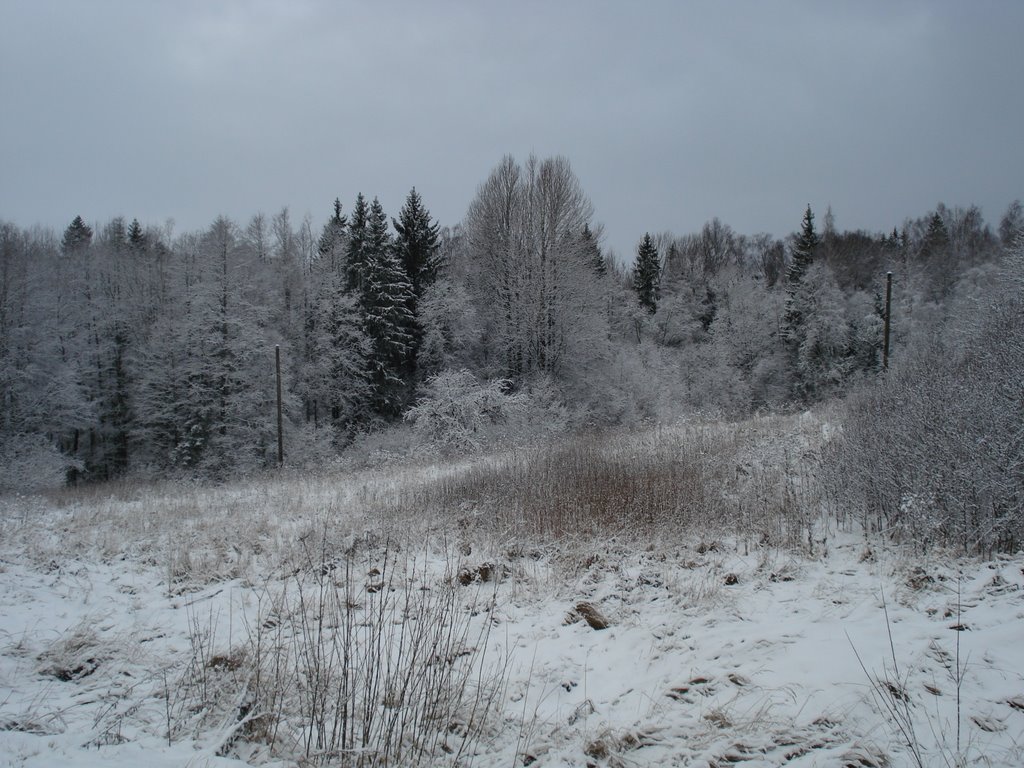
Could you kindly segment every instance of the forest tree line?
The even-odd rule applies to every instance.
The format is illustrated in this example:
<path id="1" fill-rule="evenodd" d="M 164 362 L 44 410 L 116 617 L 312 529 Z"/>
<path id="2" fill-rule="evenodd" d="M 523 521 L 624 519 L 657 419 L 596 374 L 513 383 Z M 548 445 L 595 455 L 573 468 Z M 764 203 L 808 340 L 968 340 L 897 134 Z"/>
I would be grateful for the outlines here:
<path id="1" fill-rule="evenodd" d="M 606 251 L 587 196 L 565 158 L 515 160 L 506 156 L 480 186 L 463 222 L 442 228 L 414 188 L 394 218 L 361 193 L 348 209 L 338 199 L 323 226 L 293 220 L 287 209 L 241 223 L 219 216 L 206 230 L 184 234 L 119 218 L 93 226 L 77 215 L 62 232 L 0 222 L 0 464 L 0 486 L 16 489 L 59 476 L 73 482 L 108 480 L 126 475 L 227 477 L 276 464 L 274 346 L 282 348 L 287 465 L 314 465 L 395 424 L 409 422 L 419 438 L 447 451 L 473 447 L 513 418 L 527 430 L 557 430 L 653 421 L 698 411 L 730 417 L 818 402 L 875 382 L 880 376 L 886 271 L 894 273 L 893 359 L 957 334 L 968 307 L 1005 279 L 1006 260 L 1024 225 L 1022 206 L 1014 201 L 993 230 L 977 208 L 938 208 L 879 233 L 837 230 L 831 211 L 794 210 L 798 229 L 787 238 L 740 234 L 716 218 L 694 234 L 643 233 L 631 266 L 620 264 Z"/>

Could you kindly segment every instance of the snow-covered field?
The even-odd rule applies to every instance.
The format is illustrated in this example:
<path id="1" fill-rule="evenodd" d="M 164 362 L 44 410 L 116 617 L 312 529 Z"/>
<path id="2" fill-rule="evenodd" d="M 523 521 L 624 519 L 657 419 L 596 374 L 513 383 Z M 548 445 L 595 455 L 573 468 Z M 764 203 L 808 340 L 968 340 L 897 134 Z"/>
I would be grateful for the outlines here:
<path id="1" fill-rule="evenodd" d="M 67 495 L 3 500 L 0 521 L 0 765 L 181 766 L 374 764 L 512 766 L 748 766 L 1023 765 L 1024 761 L 1024 555 L 981 560 L 896 550 L 824 517 L 816 523 L 813 553 L 754 540 L 730 530 L 622 531 L 601 536 L 531 537 L 480 523 L 482 500 L 465 499 L 447 514 L 416 515 L 421 490 L 473 470 L 466 465 L 411 465 L 313 478 L 264 479 L 229 488 L 118 488 Z"/>

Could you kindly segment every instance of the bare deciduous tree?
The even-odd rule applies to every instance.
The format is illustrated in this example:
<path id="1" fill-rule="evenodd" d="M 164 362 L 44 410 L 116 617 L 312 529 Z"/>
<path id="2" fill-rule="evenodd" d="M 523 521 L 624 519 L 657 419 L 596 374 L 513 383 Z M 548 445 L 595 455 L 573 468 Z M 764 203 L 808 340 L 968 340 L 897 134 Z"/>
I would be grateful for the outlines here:
<path id="1" fill-rule="evenodd" d="M 470 280 L 486 322 L 489 345 L 498 356 L 496 371 L 518 381 L 539 373 L 558 375 L 585 366 L 596 345 L 606 337 L 598 277 L 589 263 L 584 233 L 592 215 L 591 205 L 566 159 L 558 157 L 541 161 L 532 155 L 522 167 L 512 157 L 505 157 L 479 190 L 466 218 Z"/>

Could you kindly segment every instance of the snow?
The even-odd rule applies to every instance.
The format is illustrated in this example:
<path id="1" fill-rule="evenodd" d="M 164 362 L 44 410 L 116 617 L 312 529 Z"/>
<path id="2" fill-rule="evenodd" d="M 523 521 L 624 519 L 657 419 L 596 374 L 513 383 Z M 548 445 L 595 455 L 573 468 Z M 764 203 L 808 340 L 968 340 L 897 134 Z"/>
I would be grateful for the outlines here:
<path id="1" fill-rule="evenodd" d="M 985 560 L 916 555 L 834 528 L 814 557 L 767 547 L 750 549 L 725 537 L 703 540 L 535 542 L 519 547 L 478 536 L 460 550 L 439 533 L 431 540 L 423 524 L 398 521 L 390 535 L 406 530 L 404 549 L 366 532 L 382 524 L 368 503 L 392 488 L 442 480 L 451 470 L 420 466 L 389 477 L 382 473 L 354 474 L 319 484 L 285 479 L 236 488 L 142 491 L 121 499 L 7 500 L 0 518 L 0 766 L 174 766 L 291 765 L 294 761 L 240 741 L 224 750 L 238 714 L 234 703 L 204 715 L 190 713 L 177 692 L 193 662 L 245 645 L 270 595 L 283 585 L 311 534 L 328 519 L 363 565 L 394 558 L 396 601 L 404 590 L 441 589 L 461 567 L 497 562 L 500 581 L 453 587 L 473 637 L 486 643 L 472 648 L 500 683 L 499 709 L 461 764 L 559 766 L 728 765 L 759 766 L 912 765 L 912 757 L 867 675 L 905 692 L 925 765 L 1024 765 L 1024 554 Z M 597 631 L 572 615 L 579 601 L 590 601 L 611 623 Z M 438 751 L 436 765 L 452 764 L 453 757 Z"/>
<path id="2" fill-rule="evenodd" d="M 169 744 L 161 736 L 163 675 L 188 649 L 188 616 L 179 598 L 168 598 L 159 573 L 122 561 L 112 563 L 51 560 L 39 567 L 24 564 L 16 552 L 4 554 L 0 585 L 0 610 L 4 616 L 0 652 L 0 744 L 0 764 L 24 766 L 80 765 L 225 766 L 245 764 L 203 753 L 201 742 Z M 50 669 L 77 670 L 83 675 L 70 680 L 59 680 Z M 223 594 L 221 586 L 209 591 Z"/>

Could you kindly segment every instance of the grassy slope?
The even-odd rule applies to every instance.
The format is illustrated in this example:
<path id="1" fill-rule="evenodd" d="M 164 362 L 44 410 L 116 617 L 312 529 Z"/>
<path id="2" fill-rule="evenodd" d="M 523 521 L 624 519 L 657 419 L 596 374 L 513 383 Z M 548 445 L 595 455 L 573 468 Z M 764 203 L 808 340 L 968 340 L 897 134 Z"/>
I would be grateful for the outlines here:
<path id="1" fill-rule="evenodd" d="M 326 477 L 272 478 L 221 488 L 122 487 L 4 501 L 0 527 L 0 750 L 11 765 L 92 764 L 204 765 L 338 762 L 345 755 L 388 755 L 392 764 L 561 765 L 914 765 L 913 743 L 926 763 L 1018 765 L 1024 760 L 1024 619 L 1022 557 L 991 561 L 915 558 L 853 533 L 853 523 L 834 519 L 815 459 L 828 425 L 807 415 L 722 426 L 693 425 L 599 438 L 453 464 L 400 466 Z M 606 617 L 610 628 L 593 631 L 572 609 L 585 600 Z M 886 710 L 887 703 L 910 715 L 903 733 Z M 348 723 L 355 738 L 339 737 L 338 723 Z"/>

